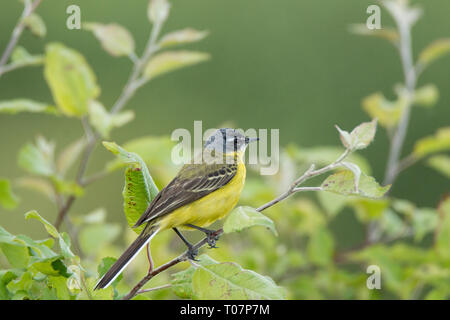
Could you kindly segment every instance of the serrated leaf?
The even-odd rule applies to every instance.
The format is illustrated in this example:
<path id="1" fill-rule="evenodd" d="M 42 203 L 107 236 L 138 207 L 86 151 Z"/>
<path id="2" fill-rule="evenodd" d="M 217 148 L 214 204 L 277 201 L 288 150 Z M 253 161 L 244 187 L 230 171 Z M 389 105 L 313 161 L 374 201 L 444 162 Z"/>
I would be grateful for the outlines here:
<path id="1" fill-rule="evenodd" d="M 351 133 L 341 129 L 336 125 L 336 129 L 339 131 L 341 141 L 345 148 L 349 150 L 357 150 L 366 148 L 371 142 L 374 138 L 376 130 L 376 126 L 377 120 L 375 119 L 372 121 L 363 123 L 354 128 Z"/>
<path id="2" fill-rule="evenodd" d="M 446 155 L 438 155 L 431 157 L 427 162 L 428 166 L 429 166 L 436 170 L 448 178 L 450 178 L 450 157 Z"/>
<path id="3" fill-rule="evenodd" d="M 450 53 L 450 38 L 446 38 L 444 39 L 440 39 L 436 40 L 426 47 L 420 54 L 418 60 L 418 64 L 420 64 L 424 66 L 428 65 L 439 58 L 445 55 Z"/>
<path id="4" fill-rule="evenodd" d="M 171 284 L 171 288 L 174 293 L 179 297 L 183 299 L 193 299 L 192 278 L 195 271 L 195 267 L 190 267 L 185 270 L 172 274 Z"/>
<path id="5" fill-rule="evenodd" d="M 45 176 L 51 176 L 54 172 L 54 144 L 45 140 L 46 139 L 42 137 L 38 137 L 36 144 L 29 143 L 22 148 L 19 153 L 18 158 L 18 164 L 25 170 L 30 173 Z"/>
<path id="6" fill-rule="evenodd" d="M 78 52 L 63 45 L 58 43 L 52 43 L 46 46 L 46 50 L 44 74 L 58 108 L 66 115 L 80 117 L 86 114 L 88 110 L 88 102 L 93 99 L 97 98 L 100 93 L 100 89 L 97 84 L 95 75 L 83 56 Z"/>
<path id="7" fill-rule="evenodd" d="M 167 18 L 169 14 L 170 10 L 170 3 L 166 0 L 150 0 L 148 5 L 147 14 L 149 21 L 155 24 L 162 24 Z"/>
<path id="8" fill-rule="evenodd" d="M 383 39 L 387 40 L 395 44 L 398 43 L 399 38 L 399 34 L 398 33 L 395 29 L 387 27 L 383 27 L 382 29 L 374 29 L 372 30 L 368 28 L 366 24 L 352 24 L 349 29 L 352 33 L 360 35 L 377 37 Z"/>
<path id="9" fill-rule="evenodd" d="M 135 45 L 133 37 L 129 31 L 121 25 L 114 23 L 109 24 L 91 23 L 83 23 L 83 28 L 87 30 L 92 31 L 95 36 L 100 42 L 105 51 L 114 56 L 127 56 L 133 53 L 135 49 Z"/>
<path id="10" fill-rule="evenodd" d="M 259 274 L 253 271 L 244 269 L 235 263 L 228 262 L 220 263 L 204 264 L 200 261 L 199 265 L 196 270 L 192 278 L 192 285 L 195 299 L 218 299 L 222 300 L 229 299 L 244 300 L 265 299 L 285 299 L 285 293 L 284 289 L 276 285 L 274 281 L 270 278 Z"/>
<path id="11" fill-rule="evenodd" d="M 30 29 L 31 32 L 35 35 L 39 37 L 43 37 L 46 35 L 47 29 L 45 23 L 41 17 L 37 14 L 33 13 L 23 20 L 25 26 Z"/>
<path id="12" fill-rule="evenodd" d="M 430 107 L 434 106 L 437 102 L 439 98 L 439 92 L 436 86 L 432 84 L 428 84 L 416 90 L 414 96 L 414 104 L 425 107 Z"/>
<path id="13" fill-rule="evenodd" d="M 225 233 L 239 232 L 247 228 L 255 226 L 262 226 L 268 228 L 274 235 L 278 235 L 273 221 L 262 213 L 251 207 L 245 206 L 241 206 L 234 209 L 228 216 L 224 224 L 223 229 Z"/>
<path id="14" fill-rule="evenodd" d="M 132 227 L 143 213 L 153 198 L 157 195 L 159 191 L 152 178 L 144 161 L 135 153 L 129 152 L 112 142 L 103 142 L 103 144 L 108 150 L 117 155 L 118 155 L 119 159 L 128 165 L 127 169 L 125 171 L 125 184 L 123 192 L 124 202 L 124 209 L 128 224 Z M 138 233 L 142 230 L 143 226 L 133 229 Z"/>
<path id="15" fill-rule="evenodd" d="M 366 148 L 373 140 L 375 136 L 376 130 L 377 120 L 375 119 L 370 122 L 366 122 L 359 125 L 355 128 L 354 128 L 350 134 L 352 137 L 354 142 L 354 146 L 353 149 L 357 150 Z"/>
<path id="16" fill-rule="evenodd" d="M 33 210 L 31 211 L 30 211 L 25 214 L 25 218 L 26 220 L 30 219 L 34 219 L 39 221 L 42 223 L 49 234 L 54 237 L 57 238 L 59 237 L 59 233 L 55 227 L 49 222 L 40 215 L 39 214 L 37 211 Z"/>
<path id="17" fill-rule="evenodd" d="M 54 114 L 58 113 L 57 109 L 53 106 L 43 103 L 27 99 L 13 99 L 15 100 L 1 101 L 0 104 L 0 113 L 16 114 L 22 112 L 43 113 Z"/>
<path id="18" fill-rule="evenodd" d="M 355 164 L 350 162 L 342 162 L 341 165 L 352 171 L 354 175 L 354 179 L 355 191 L 358 192 L 359 192 L 359 182 L 361 174 L 362 173 L 360 168 Z"/>
<path id="19" fill-rule="evenodd" d="M 182 44 L 195 42 L 199 41 L 203 39 L 208 35 L 208 31 L 200 31 L 190 28 L 186 28 L 186 29 L 175 31 L 165 35 L 161 39 L 158 45 L 162 48 L 178 45 Z"/>
<path id="20" fill-rule="evenodd" d="M 104 137 L 108 138 L 112 129 L 118 127 L 122 126 L 126 124 L 134 119 L 134 111 L 124 111 L 120 113 L 114 114 L 109 113 L 100 102 L 96 101 L 91 101 L 89 104 L 89 116 L 90 122 L 97 131 Z"/>
<path id="21" fill-rule="evenodd" d="M 210 55 L 206 53 L 190 51 L 167 51 L 154 56 L 148 63 L 144 71 L 144 74 L 149 80 L 167 73 L 170 72 L 205 61 L 209 59 Z"/>
<path id="22" fill-rule="evenodd" d="M 3 208 L 8 209 L 13 209 L 17 206 L 18 202 L 18 198 L 12 191 L 11 186 L 9 180 L 5 179 L 0 179 L 0 204 Z"/>
<path id="23" fill-rule="evenodd" d="M 334 192 L 335 193 L 345 195 L 357 195 L 370 198 L 380 198 L 390 189 L 390 185 L 382 187 L 377 183 L 373 177 L 367 176 L 362 173 L 360 179 L 358 193 L 356 190 L 354 181 L 355 181 L 353 171 L 345 170 L 331 175 L 325 179 L 321 186 L 324 191 Z"/>
<path id="24" fill-rule="evenodd" d="M 450 127 L 445 127 L 437 130 L 435 135 L 425 137 L 417 141 L 414 147 L 413 155 L 419 158 L 426 156 L 433 153 L 445 151 L 450 150 Z"/>

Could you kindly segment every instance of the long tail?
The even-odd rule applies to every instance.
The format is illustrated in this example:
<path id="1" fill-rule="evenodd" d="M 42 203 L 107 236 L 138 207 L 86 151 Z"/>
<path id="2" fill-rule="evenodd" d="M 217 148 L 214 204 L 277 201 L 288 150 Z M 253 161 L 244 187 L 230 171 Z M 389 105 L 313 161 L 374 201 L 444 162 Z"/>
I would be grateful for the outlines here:
<path id="1" fill-rule="evenodd" d="M 127 266 L 135 257 L 139 252 L 153 237 L 157 233 L 159 229 L 157 226 L 153 226 L 147 225 L 141 233 L 136 239 L 126 250 L 98 282 L 95 287 L 95 289 L 103 289 L 108 287 L 122 272 Z"/>

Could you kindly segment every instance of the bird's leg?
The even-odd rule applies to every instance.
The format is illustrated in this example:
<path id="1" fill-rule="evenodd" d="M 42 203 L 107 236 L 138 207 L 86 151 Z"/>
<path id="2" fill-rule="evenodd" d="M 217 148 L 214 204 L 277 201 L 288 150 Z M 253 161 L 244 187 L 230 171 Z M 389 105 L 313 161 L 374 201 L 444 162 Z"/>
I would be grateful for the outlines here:
<path id="1" fill-rule="evenodd" d="M 177 228 L 173 228 L 173 229 L 175 232 L 185 244 L 188 248 L 188 258 L 194 261 L 200 261 L 194 258 L 198 255 L 198 249 L 194 249 L 194 247 L 181 233 Z"/>
<path id="2" fill-rule="evenodd" d="M 220 240 L 219 239 L 219 236 L 214 234 L 218 231 L 217 230 L 213 230 L 207 229 L 190 224 L 185 225 L 187 226 L 196 229 L 205 233 L 207 238 L 207 242 L 211 249 L 212 248 L 218 248 L 216 245 L 216 241 Z"/>

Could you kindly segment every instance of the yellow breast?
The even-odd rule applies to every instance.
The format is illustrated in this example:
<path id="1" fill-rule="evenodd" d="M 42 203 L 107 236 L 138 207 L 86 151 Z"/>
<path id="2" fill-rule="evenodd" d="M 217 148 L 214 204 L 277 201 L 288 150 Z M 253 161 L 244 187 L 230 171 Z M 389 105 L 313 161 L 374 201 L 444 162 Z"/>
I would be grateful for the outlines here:
<path id="1" fill-rule="evenodd" d="M 189 224 L 205 228 L 217 220 L 223 218 L 234 208 L 238 201 L 245 182 L 246 170 L 244 162 L 239 162 L 236 174 L 228 184 L 202 198 L 182 207 L 177 209 L 170 213 L 159 222 L 161 230 L 167 229 L 175 227 L 185 229 L 184 225 Z"/>

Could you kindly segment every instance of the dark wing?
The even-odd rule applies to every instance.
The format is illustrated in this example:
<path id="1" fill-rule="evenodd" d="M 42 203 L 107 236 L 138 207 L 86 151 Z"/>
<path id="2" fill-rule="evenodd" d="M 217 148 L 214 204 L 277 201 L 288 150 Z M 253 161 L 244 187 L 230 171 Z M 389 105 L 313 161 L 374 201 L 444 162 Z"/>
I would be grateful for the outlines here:
<path id="1" fill-rule="evenodd" d="M 137 227 L 145 223 L 160 218 L 166 214 L 171 212 L 185 205 L 195 201 L 226 185 L 235 175 L 237 171 L 237 164 L 192 164 L 186 165 L 182 168 L 177 176 L 163 189 L 157 195 L 150 204 L 148 208 L 133 227 Z"/>

